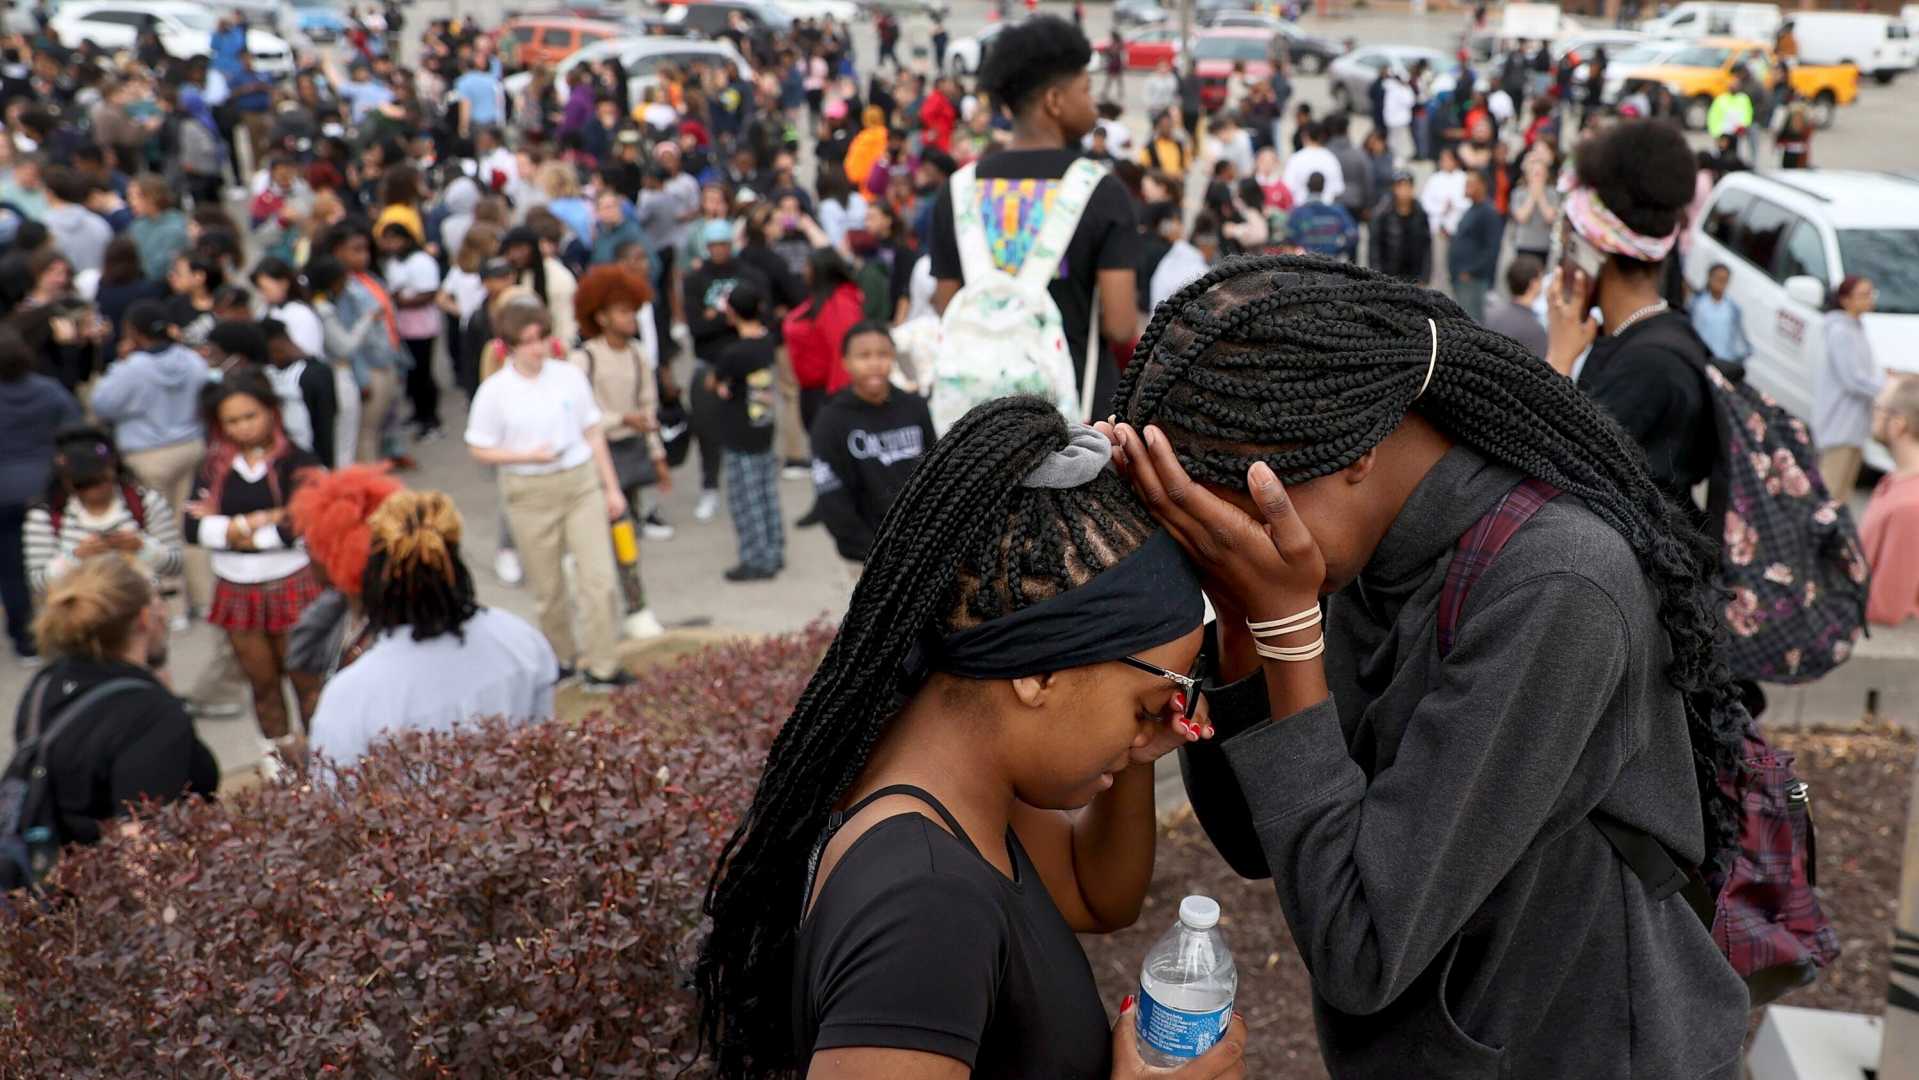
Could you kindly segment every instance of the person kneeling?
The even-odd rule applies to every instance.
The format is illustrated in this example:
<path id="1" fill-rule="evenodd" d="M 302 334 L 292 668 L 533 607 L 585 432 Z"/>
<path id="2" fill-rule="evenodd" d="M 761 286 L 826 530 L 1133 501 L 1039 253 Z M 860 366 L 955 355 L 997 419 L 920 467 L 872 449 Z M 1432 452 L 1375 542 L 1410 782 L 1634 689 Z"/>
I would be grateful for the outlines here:
<path id="1" fill-rule="evenodd" d="M 510 612 L 477 605 L 472 577 L 459 552 L 462 521 L 450 498 L 439 492 L 400 491 L 388 496 L 366 521 L 372 542 L 360 585 L 367 632 L 374 640 L 356 662 L 342 670 L 324 687 L 313 726 L 310 749 L 339 769 L 357 762 L 381 734 L 413 730 L 443 730 L 479 718 L 499 716 L 515 722 L 546 721 L 553 717 L 558 660 L 540 631 Z"/>

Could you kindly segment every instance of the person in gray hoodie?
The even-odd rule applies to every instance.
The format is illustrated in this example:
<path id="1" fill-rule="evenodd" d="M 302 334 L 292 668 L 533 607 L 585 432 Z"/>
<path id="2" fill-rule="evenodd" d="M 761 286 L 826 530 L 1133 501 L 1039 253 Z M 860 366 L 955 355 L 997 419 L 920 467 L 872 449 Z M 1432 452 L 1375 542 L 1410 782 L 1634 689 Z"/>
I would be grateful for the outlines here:
<path id="1" fill-rule="evenodd" d="M 1735 766 L 1744 716 L 1717 652 L 1716 550 L 1656 485 L 1636 448 L 1567 380 L 1436 293 L 1362 269 L 1294 256 L 1223 265 L 1173 296 L 1141 341 L 1117 392 L 1116 460 L 1196 563 L 1216 611 L 1205 696 L 1217 738 L 1181 749 L 1187 793 L 1211 841 L 1242 876 L 1270 877 L 1310 978 L 1323 1061 L 1334 1080 L 1493 1080 L 1497 1078 L 1727 1080 L 1738 1078 L 1748 1003 L 1746 987 L 1680 891 L 1646 884 L 1612 845 L 1626 835 L 1710 876 L 1737 851 L 1737 813 L 1715 778 Z M 1515 526 L 1498 557 L 1455 564 L 1461 537 L 1485 521 Z M 1464 593 L 1450 575 L 1468 567 L 1481 575 Z"/>
<path id="2" fill-rule="evenodd" d="M 199 398 L 209 376 L 206 361 L 198 354 L 173 340 L 164 302 L 144 299 L 129 306 L 122 334 L 131 344 L 129 355 L 111 365 L 97 383 L 91 397 L 91 409 L 99 419 L 114 426 L 115 441 L 124 462 L 143 484 L 163 494 L 178 518 L 190 496 L 194 473 L 206 451 Z M 206 574 L 204 559 L 189 559 L 186 567 L 190 601 L 195 608 L 210 597 L 211 583 Z"/>
<path id="3" fill-rule="evenodd" d="M 460 175 L 447 184 L 441 200 L 445 215 L 440 224 L 441 249 L 448 260 L 453 259 L 459 251 L 467 233 L 474 222 L 474 214 L 482 196 L 478 183 L 468 177 Z"/>
<path id="4" fill-rule="evenodd" d="M 47 170 L 45 181 L 49 206 L 44 221 L 57 249 L 68 257 L 76 273 L 103 269 L 105 250 L 113 238 L 113 231 L 106 221 L 85 206 L 92 186 L 75 171 L 64 166 L 53 166 Z"/>

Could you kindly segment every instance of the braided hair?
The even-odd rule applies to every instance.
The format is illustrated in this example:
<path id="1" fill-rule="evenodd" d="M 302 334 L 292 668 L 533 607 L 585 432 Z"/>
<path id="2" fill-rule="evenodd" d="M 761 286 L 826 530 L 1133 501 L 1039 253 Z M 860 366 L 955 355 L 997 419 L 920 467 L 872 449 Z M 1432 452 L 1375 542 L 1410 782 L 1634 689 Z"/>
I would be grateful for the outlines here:
<path id="1" fill-rule="evenodd" d="M 361 581 L 361 593 L 370 631 L 376 635 L 410 626 L 413 639 L 421 642 L 450 633 L 463 641 L 463 625 L 479 611 L 473 579 L 458 551 L 463 522 L 451 499 L 441 492 L 401 490 L 385 498 L 366 520 L 371 543 Z"/>
<path id="2" fill-rule="evenodd" d="M 753 802 L 722 853 L 705 901 L 712 924 L 696 965 L 702 1038 L 723 1078 L 785 1076 L 804 1069 L 805 1050 L 791 1045 L 790 1008 L 796 937 L 811 851 L 832 809 L 858 777 L 891 720 L 919 688 L 914 657 L 926 637 L 977 625 L 1080 585 L 1139 548 L 1158 527 L 1121 478 L 1107 470 L 1086 486 L 1068 490 L 1023 488 L 1019 482 L 1044 458 L 1067 444 L 1066 424 L 1054 406 L 1034 396 L 991 401 L 972 410 L 927 454 L 889 510 L 839 632 L 773 743 Z"/>
<path id="3" fill-rule="evenodd" d="M 1308 257 L 1264 256 L 1228 259 L 1159 305 L 1118 388 L 1113 410 L 1127 423 L 1164 429 L 1195 481 L 1244 491 L 1250 464 L 1263 460 L 1289 485 L 1341 471 L 1383 441 L 1414 410 L 1451 438 L 1491 459 L 1576 496 L 1626 540 L 1655 590 L 1673 654 L 1667 677 L 1685 698 L 1692 752 L 1704 810 L 1706 867 L 1724 869 L 1737 840 L 1735 809 L 1718 780 L 1737 771 L 1742 730 L 1728 674 L 1716 650 L 1718 548 L 1651 480 L 1640 446 L 1573 384 L 1512 340 L 1480 326 L 1452 301 L 1435 292 L 1346 264 Z"/>

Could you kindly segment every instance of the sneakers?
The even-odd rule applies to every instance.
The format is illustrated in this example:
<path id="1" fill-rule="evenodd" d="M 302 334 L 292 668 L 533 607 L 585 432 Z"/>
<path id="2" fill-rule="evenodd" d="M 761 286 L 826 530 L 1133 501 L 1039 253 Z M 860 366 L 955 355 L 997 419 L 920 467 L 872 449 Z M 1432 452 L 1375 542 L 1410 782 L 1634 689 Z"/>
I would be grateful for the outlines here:
<path id="1" fill-rule="evenodd" d="M 701 522 L 709 522 L 717 516 L 720 508 L 720 500 L 718 491 L 709 489 L 703 491 L 696 506 L 695 513 L 696 519 Z"/>
<path id="2" fill-rule="evenodd" d="M 795 522 L 795 528 L 808 528 L 820 525 L 822 521 L 818 505 L 816 503 L 810 510 Z"/>
<path id="3" fill-rule="evenodd" d="M 618 669 L 611 676 L 601 677 L 588 672 L 583 675 L 581 681 L 583 690 L 590 693 L 607 693 L 634 685 L 638 681 L 631 673 L 623 669 Z"/>
<path id="4" fill-rule="evenodd" d="M 296 755 L 300 755 L 298 735 L 288 735 L 279 739 L 259 738 L 258 743 L 261 755 L 258 770 L 263 780 L 270 784 L 279 780 L 293 770 L 300 768 L 302 763 L 296 760 Z"/>
<path id="5" fill-rule="evenodd" d="M 762 568 L 750 567 L 743 564 L 727 569 L 723 575 L 728 582 L 743 583 L 770 580 L 777 576 L 778 570 L 771 568 Z"/>
<path id="6" fill-rule="evenodd" d="M 557 674 L 554 682 L 556 686 L 574 679 L 578 674 L 578 670 L 574 664 L 560 663 L 557 667 Z"/>
<path id="7" fill-rule="evenodd" d="M 194 620 L 192 615 L 188 612 L 183 611 L 175 614 L 169 620 L 169 629 L 174 633 L 184 633 L 190 630 Z"/>
<path id="8" fill-rule="evenodd" d="M 649 608 L 643 608 L 628 615 L 624 621 L 625 634 L 629 639 L 640 640 L 660 637 L 665 634 L 665 629 Z"/>
<path id="9" fill-rule="evenodd" d="M 781 475 L 783 479 L 794 480 L 800 480 L 809 479 L 812 474 L 811 468 L 807 465 L 795 463 L 788 463 L 782 469 Z"/>
<path id="10" fill-rule="evenodd" d="M 674 528 L 663 520 L 658 510 L 654 509 L 648 512 L 642 520 L 641 524 L 643 539 L 657 541 L 668 541 L 674 538 L 675 534 Z"/>
<path id="11" fill-rule="evenodd" d="M 445 438 L 445 433 L 441 427 L 436 425 L 418 429 L 415 436 L 415 441 L 421 443 L 435 442 Z"/>
<path id="12" fill-rule="evenodd" d="M 523 568 L 515 550 L 510 548 L 503 548 L 497 553 L 494 567 L 496 575 L 503 584 L 510 586 L 518 586 L 524 579 Z"/>

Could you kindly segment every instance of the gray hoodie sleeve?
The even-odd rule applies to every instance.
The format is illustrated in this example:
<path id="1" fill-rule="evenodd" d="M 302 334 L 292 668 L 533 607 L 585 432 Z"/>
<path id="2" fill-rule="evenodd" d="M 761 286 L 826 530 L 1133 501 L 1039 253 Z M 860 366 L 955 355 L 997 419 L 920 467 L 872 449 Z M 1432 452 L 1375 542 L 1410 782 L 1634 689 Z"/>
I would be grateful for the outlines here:
<path id="1" fill-rule="evenodd" d="M 1338 713 L 1331 698 L 1292 716 L 1266 721 L 1226 741 L 1223 748 L 1245 798 L 1284 910 L 1318 993 L 1341 1012 L 1365 1016 L 1392 1004 L 1431 963 L 1531 847 L 1558 821 L 1575 822 L 1597 805 L 1628 755 L 1628 733 L 1596 730 L 1624 679 L 1628 625 L 1612 597 L 1584 576 L 1559 571 L 1525 580 L 1485 602 L 1461 628 L 1437 681 L 1424 695 L 1394 756 L 1370 778 L 1349 753 Z"/>

